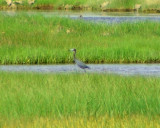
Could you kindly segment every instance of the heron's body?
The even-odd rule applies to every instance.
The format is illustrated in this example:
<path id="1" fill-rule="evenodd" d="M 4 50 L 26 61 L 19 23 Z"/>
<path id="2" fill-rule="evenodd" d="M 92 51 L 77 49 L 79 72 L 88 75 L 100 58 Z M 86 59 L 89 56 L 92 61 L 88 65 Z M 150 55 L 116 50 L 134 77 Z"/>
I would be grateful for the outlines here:
<path id="1" fill-rule="evenodd" d="M 76 59 L 74 60 L 77 65 L 78 66 L 83 69 L 89 68 L 88 69 L 90 68 L 82 62 Z"/>
<path id="2" fill-rule="evenodd" d="M 76 59 L 76 49 L 70 49 L 73 51 L 74 51 L 73 57 L 74 55 L 74 61 L 78 67 L 81 67 L 79 68 L 86 70 L 84 69 L 89 69 L 91 68 L 82 62 Z"/>

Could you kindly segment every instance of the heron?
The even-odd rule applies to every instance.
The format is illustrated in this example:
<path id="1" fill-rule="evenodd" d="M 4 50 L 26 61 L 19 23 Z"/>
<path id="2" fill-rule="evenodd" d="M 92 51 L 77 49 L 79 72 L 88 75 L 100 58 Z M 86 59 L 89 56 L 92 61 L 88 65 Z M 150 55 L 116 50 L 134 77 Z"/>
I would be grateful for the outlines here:
<path id="1" fill-rule="evenodd" d="M 76 49 L 71 49 L 69 50 L 75 52 L 73 53 L 74 61 L 79 68 L 84 69 L 85 72 L 87 71 L 85 69 L 89 69 L 91 68 L 82 62 L 76 59 Z"/>

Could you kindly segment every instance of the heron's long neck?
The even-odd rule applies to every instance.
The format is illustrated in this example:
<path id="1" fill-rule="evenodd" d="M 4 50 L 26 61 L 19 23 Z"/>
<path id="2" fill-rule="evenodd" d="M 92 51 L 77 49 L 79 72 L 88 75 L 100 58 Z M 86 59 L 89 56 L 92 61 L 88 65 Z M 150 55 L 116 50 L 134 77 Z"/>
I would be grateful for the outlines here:
<path id="1" fill-rule="evenodd" d="M 74 61 L 76 58 L 76 51 L 75 50 L 73 55 L 74 57 Z"/>

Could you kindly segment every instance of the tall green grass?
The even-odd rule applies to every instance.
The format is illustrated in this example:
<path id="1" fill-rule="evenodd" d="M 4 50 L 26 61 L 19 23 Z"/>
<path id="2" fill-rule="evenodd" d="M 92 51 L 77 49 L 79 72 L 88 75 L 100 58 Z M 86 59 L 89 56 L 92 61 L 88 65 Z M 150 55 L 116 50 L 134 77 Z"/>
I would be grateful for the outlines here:
<path id="1" fill-rule="evenodd" d="M 35 117 L 66 117 L 70 116 L 85 117 L 91 117 L 89 116 L 97 117 L 106 115 L 111 116 L 116 116 L 143 115 L 147 117 L 158 116 L 160 112 L 160 99 L 159 95 L 160 87 L 160 78 L 144 77 L 127 77 L 115 75 L 95 74 L 38 74 L 16 73 L 1 73 L 0 82 L 0 118 L 14 119 L 18 118 L 19 119 L 24 117 L 28 118 Z"/>
<path id="2" fill-rule="evenodd" d="M 145 63 L 160 62 L 160 36 L 160 23 L 156 22 L 146 22 L 129 23 L 113 24 L 102 24 L 86 22 L 82 20 L 73 20 L 65 18 L 54 17 L 50 18 L 46 18 L 40 15 L 36 15 L 28 16 L 23 14 L 12 17 L 8 16 L 0 15 L 0 64 L 42 64 L 65 63 L 69 63 L 73 62 L 73 58 L 72 54 L 68 50 L 71 48 L 77 48 L 77 58 L 78 58 L 85 62 L 92 63 Z"/>

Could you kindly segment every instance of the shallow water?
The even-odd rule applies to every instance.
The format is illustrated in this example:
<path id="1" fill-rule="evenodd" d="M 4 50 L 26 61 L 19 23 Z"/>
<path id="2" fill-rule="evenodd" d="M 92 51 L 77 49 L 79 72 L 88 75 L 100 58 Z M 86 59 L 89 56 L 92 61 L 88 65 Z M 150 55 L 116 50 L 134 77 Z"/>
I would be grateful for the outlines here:
<path id="1" fill-rule="evenodd" d="M 160 14 L 149 14 L 145 13 L 129 12 L 97 12 L 91 11 L 93 12 L 77 11 L 13 11 L 9 10 L 11 11 L 0 11 L 0 14 L 12 16 L 14 16 L 21 13 L 24 13 L 28 15 L 34 15 L 39 14 L 44 16 L 45 17 L 51 17 L 55 16 L 66 17 L 73 19 L 80 19 L 87 21 L 97 22 L 112 23 L 130 22 L 145 21 L 149 21 L 160 22 Z M 81 19 L 80 17 L 80 15 L 82 15 Z"/>
<path id="2" fill-rule="evenodd" d="M 88 66 L 92 69 L 87 69 L 86 72 L 89 73 L 99 73 L 112 74 L 129 75 L 135 75 L 152 76 L 160 76 L 160 64 L 89 64 Z M 0 71 L 11 72 L 27 72 L 44 73 L 84 73 L 84 70 L 81 69 L 75 65 L 6 65 L 8 66 L 1 65 L 0 67 Z"/>

